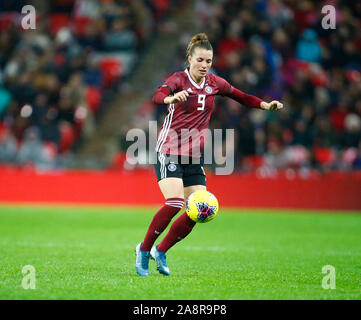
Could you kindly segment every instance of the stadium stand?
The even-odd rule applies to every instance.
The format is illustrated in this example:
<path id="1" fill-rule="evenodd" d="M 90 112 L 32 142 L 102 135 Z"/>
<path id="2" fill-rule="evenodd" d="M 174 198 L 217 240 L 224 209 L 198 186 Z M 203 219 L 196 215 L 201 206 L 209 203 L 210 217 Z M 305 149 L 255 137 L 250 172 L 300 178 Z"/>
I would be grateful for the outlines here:
<path id="1" fill-rule="evenodd" d="M 325 1 L 282 1 L 278 0 L 266 1 L 240 1 L 228 0 L 220 1 L 198 0 L 195 6 L 198 32 L 206 32 L 212 42 L 216 58 L 213 65 L 213 72 L 225 78 L 236 87 L 245 92 L 256 95 L 267 101 L 276 100 L 283 101 L 285 108 L 280 112 L 275 113 L 241 108 L 230 99 L 218 99 L 211 123 L 213 128 L 236 128 L 236 158 L 238 171 L 247 171 L 262 167 L 317 169 L 321 170 L 332 169 L 360 169 L 361 149 L 361 3 L 356 1 L 333 1 L 337 11 L 337 22 L 336 29 L 323 29 L 320 22 L 324 16 L 321 11 Z M 186 40 L 191 39 L 191 34 L 180 35 L 178 64 L 174 66 L 174 71 L 184 70 Z M 155 116 L 160 123 L 164 114 L 164 106 L 156 108 Z"/>
<path id="2" fill-rule="evenodd" d="M 333 2 L 337 10 L 337 29 L 323 29 L 321 25 L 323 1 L 296 0 L 248 1 L 224 0 L 198 0 L 194 2 L 195 32 L 206 32 L 212 42 L 216 56 L 212 71 L 227 79 L 239 89 L 267 100 L 277 99 L 283 102 L 285 107 L 281 112 L 269 112 L 253 109 L 241 108 L 230 99 L 217 98 L 211 128 L 236 128 L 235 159 L 237 171 L 246 172 L 261 169 L 270 173 L 270 168 L 316 169 L 320 170 L 339 169 L 344 170 L 361 169 L 361 4 L 356 1 L 341 0 Z M 42 159 L 37 163 L 44 168 L 62 167 L 61 158 L 94 132 L 96 123 L 106 107 L 104 100 L 108 92 L 116 92 L 122 82 L 132 71 L 137 58 L 157 31 L 156 26 L 165 16 L 172 1 L 106 1 L 58 0 L 50 2 L 34 1 L 41 4 L 36 31 L 24 34 L 19 27 L 19 17 L 23 1 L 5 1 L 0 17 L 0 162 L 22 167 L 27 161 L 19 159 L 20 149 L 29 142 L 43 146 Z M 184 69 L 185 54 L 184 49 L 192 35 L 179 30 L 179 50 L 171 69 L 154 87 L 173 72 Z M 150 106 L 150 96 L 135 116 L 145 112 L 162 124 L 165 106 Z M 123 168 L 124 150 L 114 156 L 110 167 Z"/>
<path id="3" fill-rule="evenodd" d="M 169 7 L 169 1 L 114 1 L 76 0 L 30 1 L 26 2 L 6 0 L 1 2 L 0 13 L 0 162 L 15 167 L 27 166 L 45 169 L 65 166 L 60 160 L 71 149 L 75 150 L 85 137 L 94 131 L 94 125 L 106 107 L 105 97 L 112 92 L 116 93 L 123 80 L 131 74 L 138 57 L 156 32 L 156 23 L 163 18 Z M 36 30 L 24 30 L 21 26 L 21 10 L 24 4 L 32 4 L 36 9 Z"/>

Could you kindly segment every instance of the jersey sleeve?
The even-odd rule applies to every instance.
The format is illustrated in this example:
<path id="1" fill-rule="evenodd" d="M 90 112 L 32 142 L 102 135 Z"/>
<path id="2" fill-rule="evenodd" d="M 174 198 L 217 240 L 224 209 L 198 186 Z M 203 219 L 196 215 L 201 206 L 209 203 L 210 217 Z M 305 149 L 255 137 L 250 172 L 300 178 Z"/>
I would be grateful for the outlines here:
<path id="1" fill-rule="evenodd" d="M 165 81 L 165 83 L 160 87 L 165 87 L 169 89 L 169 94 L 172 94 L 177 92 L 180 87 L 180 76 L 178 72 L 174 73 Z"/>
<path id="2" fill-rule="evenodd" d="M 153 97 L 153 101 L 157 104 L 163 104 L 166 97 L 173 94 L 177 91 L 180 86 L 180 81 L 179 74 L 175 73 L 167 79 L 163 85 L 158 88 Z"/>
<path id="3" fill-rule="evenodd" d="M 219 90 L 219 94 L 230 98 L 248 107 L 252 107 L 259 108 L 262 101 L 261 99 L 255 96 L 247 94 L 241 91 L 234 87 L 228 82 L 224 79 L 218 76 L 214 79 L 216 79 L 217 86 Z"/>
<path id="4" fill-rule="evenodd" d="M 229 82 L 222 78 L 218 76 L 215 76 L 215 78 L 216 84 L 219 90 L 219 95 L 225 96 L 229 96 L 232 92 L 233 91 L 233 87 Z"/>

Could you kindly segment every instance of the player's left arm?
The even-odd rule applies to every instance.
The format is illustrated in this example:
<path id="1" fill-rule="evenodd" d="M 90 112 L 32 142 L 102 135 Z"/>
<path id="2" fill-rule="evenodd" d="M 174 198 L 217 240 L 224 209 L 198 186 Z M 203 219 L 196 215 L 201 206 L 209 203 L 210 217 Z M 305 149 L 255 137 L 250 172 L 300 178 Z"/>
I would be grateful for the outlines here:
<path id="1" fill-rule="evenodd" d="M 217 79 L 219 90 L 219 94 L 225 96 L 229 97 L 238 102 L 248 107 L 252 107 L 259 108 L 266 110 L 278 110 L 283 108 L 283 104 L 275 99 L 269 103 L 253 95 L 247 94 L 236 88 L 231 85 L 225 80 L 223 78 L 217 77 Z"/>
<path id="2" fill-rule="evenodd" d="M 245 93 L 235 88 L 233 86 L 231 91 L 227 96 L 246 106 L 251 107 L 262 108 L 260 109 L 275 111 L 273 110 L 278 110 L 283 108 L 283 104 L 280 102 L 276 100 L 274 100 L 270 102 L 263 101 L 259 98 L 255 96 L 248 94 Z"/>

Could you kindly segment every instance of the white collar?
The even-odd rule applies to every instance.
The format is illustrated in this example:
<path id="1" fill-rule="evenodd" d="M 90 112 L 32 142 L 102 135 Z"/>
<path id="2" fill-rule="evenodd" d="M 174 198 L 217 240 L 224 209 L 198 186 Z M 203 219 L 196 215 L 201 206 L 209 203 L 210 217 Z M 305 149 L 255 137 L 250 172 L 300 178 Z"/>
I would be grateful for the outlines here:
<path id="1" fill-rule="evenodd" d="M 202 83 L 200 85 L 195 82 L 192 78 L 188 70 L 189 69 L 185 69 L 185 73 L 186 73 L 190 81 L 193 85 L 194 86 L 198 89 L 203 89 L 205 82 L 205 76 L 203 79 Z"/>

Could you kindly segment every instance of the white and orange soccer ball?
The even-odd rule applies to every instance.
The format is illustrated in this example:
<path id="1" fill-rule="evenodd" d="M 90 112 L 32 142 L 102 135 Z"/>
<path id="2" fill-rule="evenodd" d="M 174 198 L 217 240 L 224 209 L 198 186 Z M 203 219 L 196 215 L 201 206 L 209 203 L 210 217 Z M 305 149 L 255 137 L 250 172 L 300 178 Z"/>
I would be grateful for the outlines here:
<path id="1" fill-rule="evenodd" d="M 186 203 L 186 212 L 190 219 L 196 222 L 201 223 L 209 222 L 215 218 L 218 212 L 219 206 L 217 198 L 210 192 L 206 190 L 197 190 L 190 195 Z"/>

